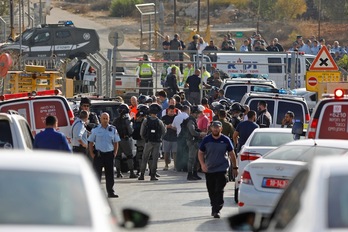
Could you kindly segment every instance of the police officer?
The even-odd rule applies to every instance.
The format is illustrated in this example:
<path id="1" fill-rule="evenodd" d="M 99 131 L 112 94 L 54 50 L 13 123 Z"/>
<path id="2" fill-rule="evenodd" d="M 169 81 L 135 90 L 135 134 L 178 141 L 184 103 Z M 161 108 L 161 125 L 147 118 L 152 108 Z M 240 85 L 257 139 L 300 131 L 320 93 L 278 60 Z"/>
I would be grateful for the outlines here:
<path id="1" fill-rule="evenodd" d="M 153 67 L 149 62 L 149 59 L 147 54 L 144 54 L 143 57 L 143 63 L 142 61 L 138 67 L 137 66 L 136 72 L 139 77 L 141 81 L 140 83 L 140 87 L 145 89 L 140 89 L 139 93 L 142 94 L 153 95 L 153 75 L 156 73 L 154 68 Z"/>
<path id="2" fill-rule="evenodd" d="M 87 149 L 88 145 L 87 136 L 87 131 L 85 123 L 87 122 L 89 115 L 87 111 L 83 110 L 80 113 L 79 118 L 76 118 L 72 126 L 72 140 L 73 152 L 76 153 L 81 153 L 87 155 Z"/>
<path id="3" fill-rule="evenodd" d="M 91 134 L 88 139 L 89 143 L 90 154 L 93 160 L 93 165 L 97 173 L 98 178 L 101 182 L 102 170 L 103 166 L 105 171 L 106 187 L 107 192 L 109 198 L 116 198 L 119 196 L 114 193 L 113 187 L 114 185 L 114 168 L 113 161 L 117 154 L 118 148 L 118 143 L 120 140 L 120 138 L 116 128 L 109 124 L 110 117 L 109 114 L 104 112 L 100 115 L 101 120 L 101 124 L 92 130 Z M 95 152 L 93 149 L 94 143 L 96 148 Z"/>
<path id="4" fill-rule="evenodd" d="M 82 97 L 80 103 L 80 108 L 78 114 L 80 114 L 81 110 L 84 110 L 88 112 L 89 114 L 89 115 L 86 128 L 89 132 L 95 127 L 100 124 L 97 116 L 94 112 L 90 112 L 91 101 L 90 99 L 86 97 Z"/>
<path id="5" fill-rule="evenodd" d="M 145 141 L 145 145 L 141 165 L 141 174 L 137 180 L 144 180 L 144 175 L 146 167 L 146 164 L 149 158 L 150 154 L 152 155 L 153 161 L 149 168 L 151 169 L 151 181 L 156 181 L 158 180 L 156 176 L 158 158 L 159 156 L 159 151 L 161 143 L 163 137 L 166 132 L 166 129 L 163 122 L 159 120 L 157 116 L 162 110 L 161 106 L 156 103 L 154 103 L 149 106 L 149 116 L 142 122 L 140 134 Z"/>
<path id="6" fill-rule="evenodd" d="M 129 178 L 137 178 L 137 175 L 135 175 L 134 170 L 134 166 L 132 150 L 133 143 L 132 142 L 131 136 L 133 132 L 133 127 L 129 117 L 129 113 L 130 111 L 128 105 L 124 104 L 122 104 L 117 108 L 119 115 L 114 121 L 113 124 L 116 128 L 119 134 L 121 140 L 119 143 L 119 147 L 115 161 L 115 165 L 117 170 L 117 178 L 121 178 L 123 177 L 121 173 L 121 167 L 122 153 L 126 154 L 128 169 L 130 170 L 130 174 Z"/>
<path id="7" fill-rule="evenodd" d="M 131 120 L 133 124 L 133 131 L 132 136 L 135 141 L 136 139 L 136 154 L 134 162 L 134 169 L 137 170 L 137 175 L 140 174 L 140 168 L 142 157 L 143 152 L 145 144 L 145 140 L 142 138 L 140 133 L 141 125 L 144 120 L 148 114 L 149 108 L 146 104 L 139 104 L 137 109 L 138 111 L 136 117 Z"/>
<path id="8" fill-rule="evenodd" d="M 197 172 L 197 168 L 198 161 L 197 157 L 198 153 L 198 145 L 201 140 L 206 134 L 206 132 L 201 132 L 198 128 L 197 121 L 196 121 L 200 114 L 202 114 L 202 110 L 197 106 L 192 106 L 191 111 L 189 118 L 185 119 L 182 125 L 182 130 L 184 130 L 184 136 L 186 139 L 187 145 L 189 149 L 189 157 L 187 165 L 188 173 L 187 180 L 198 180 L 202 179 L 198 176 Z"/>

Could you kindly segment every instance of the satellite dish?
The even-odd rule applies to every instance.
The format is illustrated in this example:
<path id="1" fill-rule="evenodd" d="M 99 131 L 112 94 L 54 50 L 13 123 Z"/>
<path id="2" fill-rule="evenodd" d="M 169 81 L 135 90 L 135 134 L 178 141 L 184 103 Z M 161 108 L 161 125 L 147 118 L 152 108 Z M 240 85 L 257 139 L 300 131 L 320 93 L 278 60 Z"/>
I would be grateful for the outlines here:
<path id="1" fill-rule="evenodd" d="M 122 31 L 118 31 L 115 29 L 113 29 L 109 34 L 108 39 L 109 43 L 113 46 L 114 46 L 116 41 L 117 41 L 117 46 L 121 46 L 123 44 L 124 40 L 124 35 Z"/>
<path id="2" fill-rule="evenodd" d="M 11 56 L 7 53 L 2 53 L 4 54 L 0 55 L 0 77 L 5 77 L 7 75 L 8 71 L 10 68 L 12 64 L 12 60 Z"/>

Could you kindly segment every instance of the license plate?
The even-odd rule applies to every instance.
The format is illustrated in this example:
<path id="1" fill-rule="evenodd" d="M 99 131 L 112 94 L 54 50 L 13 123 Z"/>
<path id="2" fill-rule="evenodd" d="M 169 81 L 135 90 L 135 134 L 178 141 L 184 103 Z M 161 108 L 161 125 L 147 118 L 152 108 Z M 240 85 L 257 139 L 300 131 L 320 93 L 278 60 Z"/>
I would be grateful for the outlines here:
<path id="1" fill-rule="evenodd" d="M 269 188 L 277 188 L 282 189 L 286 187 L 288 185 L 289 181 L 288 179 L 282 179 L 268 178 L 264 178 L 262 183 L 262 187 Z"/>

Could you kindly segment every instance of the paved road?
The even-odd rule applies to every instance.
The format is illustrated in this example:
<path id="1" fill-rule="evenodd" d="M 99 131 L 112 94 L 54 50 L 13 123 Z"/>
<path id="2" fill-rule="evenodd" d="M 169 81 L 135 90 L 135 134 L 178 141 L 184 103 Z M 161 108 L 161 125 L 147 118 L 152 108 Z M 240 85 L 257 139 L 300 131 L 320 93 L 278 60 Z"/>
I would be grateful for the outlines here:
<path id="1" fill-rule="evenodd" d="M 140 181 L 126 177 L 122 179 L 116 179 L 115 186 L 116 191 L 120 198 L 110 200 L 112 205 L 117 215 L 121 215 L 121 209 L 127 207 L 136 208 L 151 215 L 150 223 L 143 231 L 230 231 L 226 219 L 228 216 L 237 212 L 237 207 L 234 202 L 233 195 L 234 183 L 230 181 L 227 185 L 225 195 L 225 205 L 221 212 L 221 219 L 214 219 L 211 215 L 211 210 L 204 180 L 198 181 L 186 181 L 187 173 L 181 172 L 176 172 L 171 169 L 168 171 L 162 171 L 164 164 L 163 160 L 159 160 L 159 172 L 161 176 L 159 181 L 151 181 L 149 176 L 145 177 L 145 181 Z M 105 189 L 104 183 L 102 188 Z M 198 174 L 203 177 L 203 174 Z"/>

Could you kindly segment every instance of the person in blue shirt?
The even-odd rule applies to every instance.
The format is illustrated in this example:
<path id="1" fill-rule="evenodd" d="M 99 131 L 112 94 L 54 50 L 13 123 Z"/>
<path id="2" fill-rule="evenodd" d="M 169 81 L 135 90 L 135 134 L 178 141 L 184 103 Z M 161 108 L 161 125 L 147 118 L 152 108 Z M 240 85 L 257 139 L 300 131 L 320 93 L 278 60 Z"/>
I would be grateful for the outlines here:
<path id="1" fill-rule="evenodd" d="M 109 198 L 118 198 L 118 195 L 115 194 L 113 189 L 114 183 L 114 159 L 117 155 L 118 149 L 119 144 L 117 143 L 121 140 L 117 130 L 114 126 L 109 124 L 110 118 L 109 113 L 103 112 L 100 117 L 101 124 L 99 125 L 91 131 L 91 135 L 88 137 L 90 154 L 93 160 L 93 165 L 97 173 L 100 182 L 101 181 L 102 171 L 103 166 L 105 170 L 106 188 Z M 95 146 L 95 151 L 94 148 L 94 144 Z"/>
<path id="2" fill-rule="evenodd" d="M 244 121 L 239 123 L 233 135 L 233 140 L 235 145 L 236 143 L 237 151 L 238 152 L 240 151 L 242 146 L 243 146 L 249 137 L 252 132 L 257 128 L 260 126 L 255 123 L 256 119 L 256 112 L 252 110 L 250 110 L 247 114 L 248 120 Z"/>
<path id="3" fill-rule="evenodd" d="M 46 127 L 44 131 L 42 131 L 35 136 L 34 147 L 35 149 L 54 150 L 59 150 L 68 152 L 72 152 L 71 148 L 69 146 L 68 141 L 63 133 L 56 131 L 58 127 L 58 121 L 56 117 L 50 115 L 46 117 L 45 122 Z"/>
<path id="4" fill-rule="evenodd" d="M 219 121 L 213 121 L 210 128 L 212 133 L 204 138 L 200 145 L 198 153 L 198 157 L 202 170 L 205 174 L 206 180 L 206 184 L 212 208 L 211 216 L 215 218 L 220 218 L 220 210 L 222 209 L 224 202 L 224 189 L 228 181 L 227 176 L 227 171 L 229 167 L 231 160 L 232 164 L 233 175 L 236 176 L 238 175 L 238 169 L 236 159 L 236 157 L 232 143 L 232 141 L 226 136 L 222 134 L 222 123 Z"/>

